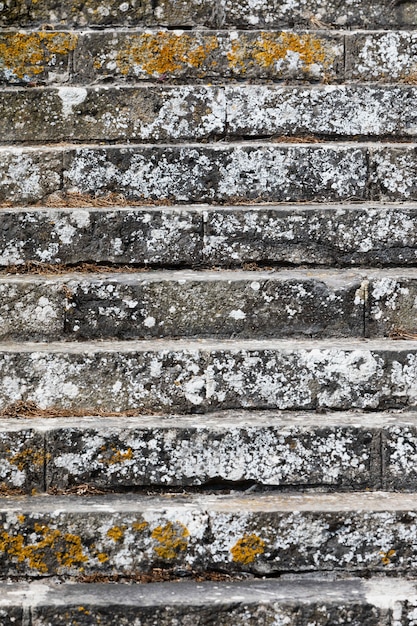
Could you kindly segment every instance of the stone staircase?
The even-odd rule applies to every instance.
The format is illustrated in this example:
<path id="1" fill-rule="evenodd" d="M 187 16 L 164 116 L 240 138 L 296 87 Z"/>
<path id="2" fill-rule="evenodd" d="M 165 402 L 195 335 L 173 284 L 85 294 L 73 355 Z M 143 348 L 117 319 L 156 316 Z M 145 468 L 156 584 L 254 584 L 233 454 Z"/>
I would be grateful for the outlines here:
<path id="1" fill-rule="evenodd" d="M 0 4 L 0 486 L 0 626 L 166 626 L 170 625 L 361 626 L 417 626 L 417 171 L 417 6 L 413 2 L 314 0 L 209 0 L 4 0 Z"/>

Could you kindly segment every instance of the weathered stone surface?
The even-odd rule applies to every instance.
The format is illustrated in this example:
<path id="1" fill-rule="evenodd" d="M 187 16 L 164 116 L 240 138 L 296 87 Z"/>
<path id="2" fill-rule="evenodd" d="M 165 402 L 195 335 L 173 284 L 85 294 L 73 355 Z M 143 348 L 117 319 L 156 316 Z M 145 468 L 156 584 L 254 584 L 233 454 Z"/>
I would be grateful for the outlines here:
<path id="1" fill-rule="evenodd" d="M 240 198 L 270 201 L 294 201 L 298 200 L 333 201 L 344 199 L 365 199 L 368 171 L 365 148 L 347 145 L 319 145 L 280 146 L 242 144 L 236 147 L 216 145 L 208 147 L 197 146 L 173 147 L 141 147 L 81 148 L 64 152 L 64 190 L 101 195 L 111 190 L 124 194 L 130 198 L 161 200 L 170 200 L 176 202 L 206 202 L 235 200 Z"/>
<path id="2" fill-rule="evenodd" d="M 414 137 L 417 132 L 417 116 L 414 104 L 416 96 L 416 88 L 411 86 L 370 86 L 358 85 L 285 87 L 276 85 L 241 85 L 225 87 L 225 97 L 227 109 L 227 130 L 231 136 L 300 135 L 317 135 L 327 137 L 344 137 L 371 136 L 382 137 L 390 135 Z"/>
<path id="3" fill-rule="evenodd" d="M 269 264 L 280 263 L 332 265 L 414 265 L 417 258 L 417 209 L 412 205 L 379 205 L 375 203 L 361 206 L 339 205 L 328 207 L 309 206 L 273 207 L 264 206 L 254 207 L 248 206 L 208 209 L 205 214 L 205 240 L 204 257 L 210 264 L 230 266 L 251 262 Z"/>
<path id="4" fill-rule="evenodd" d="M 196 583 L 185 581 L 181 583 L 154 583 L 143 585 L 76 583 L 56 585 L 44 581 L 40 582 L 1 585 L 0 590 L 5 611 L 25 604 L 29 609 L 33 626 L 65 626 L 75 620 L 80 626 L 91 626 L 93 620 L 104 626 L 127 626 L 137 620 L 144 626 L 153 626 L 156 622 L 162 626 L 171 626 L 176 620 L 187 626 L 202 626 L 210 623 L 234 626 L 282 623 L 292 626 L 303 626 L 307 623 L 323 626 L 342 622 L 354 626 L 394 626 L 394 618 L 399 626 L 411 626 L 402 621 L 416 602 L 416 584 L 414 580 L 377 578 L 369 579 L 319 580 L 307 577 L 295 578 L 291 580 L 256 580 L 216 583 Z"/>
<path id="5" fill-rule="evenodd" d="M 159 25 L 172 27 L 195 26 L 205 26 L 210 28 L 214 28 L 221 23 L 219 12 L 219 3 L 211 0 L 157 0 L 154 12 L 154 22 Z"/>
<path id="6" fill-rule="evenodd" d="M 224 91 L 219 88 L 204 86 L 146 87 L 101 87 L 89 88 L 68 87 L 33 89 L 8 89 L 0 92 L 0 131 L 3 141 L 95 141 L 177 141 L 205 139 L 224 133 L 226 114 Z"/>
<path id="7" fill-rule="evenodd" d="M 0 493 L 19 492 L 25 492 L 30 493 L 44 490 L 44 473 L 45 459 L 44 436 L 38 429 L 29 422 L 20 422 L 9 420 L 0 420 Z"/>
<path id="8" fill-rule="evenodd" d="M 122 80 L 157 80 L 208 79 L 212 81 L 230 78 L 290 80 L 325 81 L 343 78 L 343 40 L 341 35 L 292 32 L 264 32 L 188 31 L 152 31 L 130 33 L 123 31 L 87 33 L 79 36 L 79 44 L 74 53 L 74 81 L 84 83 L 113 79 Z"/>
<path id="9" fill-rule="evenodd" d="M 415 499 L 406 494 L 368 493 L 341 494 L 214 496 L 125 497 L 87 498 L 56 497 L 10 498 L 0 503 L 0 560 L 2 576 L 30 577 L 59 575 L 72 576 L 100 573 L 129 575 L 149 571 L 152 567 L 189 569 L 196 571 L 219 570 L 234 573 L 245 571 L 261 574 L 308 571 L 375 572 L 413 574 L 416 555 L 417 517 Z"/>
<path id="10" fill-rule="evenodd" d="M 416 32 L 390 31 L 392 32 L 367 34 L 355 33 L 346 37 L 346 78 L 363 81 L 407 82 L 415 85 L 417 78 L 417 65 L 416 61 L 417 45 L 417 36 Z"/>
<path id="11" fill-rule="evenodd" d="M 331 273 L 318 275 L 292 271 L 276 273 L 266 272 L 197 272 L 173 272 L 87 277 L 78 276 L 70 280 L 65 279 L 67 300 L 60 303 L 61 309 L 56 316 L 59 320 L 65 317 L 65 334 L 69 337 L 85 339 L 116 337 L 122 339 L 165 337 L 215 336 L 221 338 L 235 337 L 322 336 L 363 336 L 364 301 L 362 297 L 360 276 L 353 274 L 336 275 Z M 31 279 L 30 284 L 34 307 L 38 304 L 39 294 L 47 300 L 50 281 L 41 282 Z M 43 324 L 39 331 L 47 337 L 59 337 L 59 329 Z M 15 316 L 20 320 L 19 329 L 24 328 L 21 306 Z M 0 302 L 0 320 L 3 307 Z"/>
<path id="12" fill-rule="evenodd" d="M 175 266 L 200 264 L 202 260 L 203 230 L 202 213 L 196 208 L 175 207 L 85 208 L 74 209 L 0 209 L 0 265 L 21 264 L 30 261 L 39 262 L 72 264 L 89 261 L 126 264 Z"/>
<path id="13" fill-rule="evenodd" d="M 250 408 L 309 409 L 322 408 L 343 409 L 358 408 L 371 410 L 412 406 L 417 405 L 417 342 L 373 341 L 348 340 L 306 341 L 272 340 L 206 341 L 201 339 L 196 341 L 100 342 L 96 343 L 4 344 L 0 345 L 0 407 L 21 400 L 31 400 L 43 408 L 55 406 L 121 411 L 131 409 L 154 411 L 203 412 L 207 409 Z"/>
<path id="14" fill-rule="evenodd" d="M 371 195 L 376 198 L 383 200 L 405 201 L 417 199 L 417 153 L 415 145 L 397 145 L 395 146 L 386 145 L 380 148 L 376 147 L 371 149 L 370 154 L 370 173 Z"/>
<path id="15" fill-rule="evenodd" d="M 176 486 L 204 485 L 250 481 L 264 485 L 322 485 L 343 486 L 351 489 L 378 486 L 380 473 L 380 432 L 384 424 L 383 417 L 344 414 L 332 416 L 270 412 L 224 412 L 207 416 L 175 418 L 117 418 L 49 419 L 46 424 L 40 420 L 34 420 L 34 427 L 40 422 L 46 430 L 46 488 L 66 488 L 79 484 L 88 484 L 105 488 L 116 488 L 149 485 Z"/>
<path id="16" fill-rule="evenodd" d="M 298 0 L 294 2 L 282 2 L 278 0 L 220 0 L 221 14 L 221 24 L 226 27 L 233 26 L 259 28 L 265 27 L 272 28 L 284 26 L 292 28 L 298 26 L 306 28 L 325 28 L 330 26 L 340 28 L 391 28 L 417 24 L 417 16 L 415 4 L 411 2 L 398 3 L 394 5 L 390 0 L 377 1 L 373 0 L 353 0 L 348 3 L 337 0 Z"/>
<path id="17" fill-rule="evenodd" d="M 416 490 L 417 484 L 417 425 L 416 416 L 412 414 L 400 415 L 391 418 L 391 424 L 386 427 L 382 436 L 383 464 L 383 484 L 388 489 L 405 490 Z"/>
<path id="18" fill-rule="evenodd" d="M 10 84 L 64 82 L 69 81 L 70 61 L 74 50 L 77 45 L 78 35 L 74 33 L 50 31 L 34 31 L 32 32 L 6 32 L 0 33 L 0 82 Z"/>
<path id="19" fill-rule="evenodd" d="M 61 22 L 73 26 L 84 27 L 88 25 L 97 26 L 107 26 L 120 24 L 124 26 L 134 26 L 140 24 L 149 24 L 153 22 L 152 13 L 153 0 L 129 0 L 125 2 L 121 2 L 118 0 L 65 0 L 61 2 Z"/>
<path id="20" fill-rule="evenodd" d="M 26 203 L 34 203 L 43 197 L 60 189 L 62 170 L 62 152 L 49 150 L 41 148 L 34 149 L 28 148 L 23 149 L 17 148 L 2 148 L 0 152 L 0 202 L 13 204 Z"/>
<path id="21" fill-rule="evenodd" d="M 417 332 L 416 312 L 417 300 L 417 285 L 416 276 L 413 270 L 399 272 L 385 270 L 383 271 L 366 272 L 369 283 L 367 288 L 368 294 L 368 311 L 367 330 L 370 336 L 387 336 L 402 331 L 412 334 Z"/>

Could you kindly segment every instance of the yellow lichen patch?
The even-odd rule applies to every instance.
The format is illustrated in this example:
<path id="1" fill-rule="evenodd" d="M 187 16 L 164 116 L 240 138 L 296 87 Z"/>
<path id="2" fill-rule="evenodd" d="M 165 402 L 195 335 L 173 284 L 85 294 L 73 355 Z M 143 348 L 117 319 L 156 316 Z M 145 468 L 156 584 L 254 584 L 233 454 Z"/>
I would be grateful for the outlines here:
<path id="1" fill-rule="evenodd" d="M 8 458 L 9 463 L 16 466 L 21 471 L 32 466 L 38 467 L 42 467 L 44 463 L 45 456 L 43 451 L 30 448 L 26 448 Z"/>
<path id="2" fill-rule="evenodd" d="M 392 549 L 386 552 L 380 551 L 381 558 L 383 565 L 388 565 L 391 563 L 391 559 L 396 555 L 396 551 Z"/>
<path id="3" fill-rule="evenodd" d="M 111 465 L 125 462 L 126 461 L 131 460 L 133 457 L 133 452 L 131 448 L 128 448 L 127 451 L 123 452 L 120 451 L 115 448 L 112 448 L 113 452 L 112 456 L 106 461 L 109 465 Z"/>
<path id="4" fill-rule="evenodd" d="M 12 74 L 21 79 L 25 76 L 29 78 L 43 73 L 48 64 L 56 65 L 56 55 L 65 56 L 75 49 L 78 39 L 78 35 L 61 32 L 34 32 L 32 33 L 9 33 L 2 36 L 0 42 L 0 69 L 9 70 Z"/>
<path id="5" fill-rule="evenodd" d="M 133 37 L 129 46 L 120 50 L 117 56 L 116 63 L 121 73 L 127 75 L 133 66 L 150 75 L 162 75 L 169 74 L 187 67 L 201 69 L 207 61 L 208 57 L 219 45 L 216 36 L 205 37 L 201 43 L 193 36 L 183 34 L 179 35 L 169 32 L 159 32 L 157 33 L 146 33 Z"/>
<path id="6" fill-rule="evenodd" d="M 109 559 L 108 555 L 102 552 L 98 553 L 97 554 L 97 558 L 100 563 L 104 563 L 108 561 Z"/>
<path id="7" fill-rule="evenodd" d="M 149 526 L 148 522 L 144 521 L 140 522 L 136 521 L 138 522 L 133 522 L 132 525 L 133 530 L 137 532 L 143 532 Z"/>
<path id="8" fill-rule="evenodd" d="M 81 565 L 88 559 L 83 553 L 81 539 L 78 535 L 67 534 L 63 536 L 61 532 L 57 529 L 51 529 L 47 526 L 39 524 L 34 524 L 34 530 L 42 536 L 37 542 L 30 544 L 25 544 L 25 539 L 24 535 L 20 533 L 13 535 L 8 532 L 4 529 L 0 530 L 0 552 L 4 553 L 16 563 L 20 563 L 27 562 L 29 568 L 34 569 L 42 573 L 48 573 L 51 563 L 53 567 L 65 566 L 63 567 L 77 567 L 82 571 Z"/>
<path id="9" fill-rule="evenodd" d="M 246 534 L 240 539 L 237 542 L 230 550 L 233 557 L 233 561 L 244 564 L 249 564 L 253 562 L 257 556 L 264 553 L 265 549 L 265 542 L 260 537 L 253 533 L 254 534 Z"/>
<path id="10" fill-rule="evenodd" d="M 112 539 L 116 542 L 121 542 L 124 536 L 125 526 L 120 527 L 118 526 L 114 526 L 107 531 L 107 536 Z"/>
<path id="11" fill-rule="evenodd" d="M 169 522 L 165 525 L 156 527 L 152 532 L 151 537 L 159 544 L 154 547 L 156 554 L 163 559 L 175 559 L 181 551 L 187 550 L 189 533 L 188 529 L 180 522 L 176 521 L 175 523 Z"/>
<path id="12" fill-rule="evenodd" d="M 238 39 L 234 39 L 231 44 L 231 48 L 227 54 L 228 59 L 230 68 L 241 73 L 245 73 L 246 69 L 245 64 L 248 56 L 246 44 L 244 38 Z"/>
<path id="13" fill-rule="evenodd" d="M 26 518 L 25 519 L 25 515 L 21 514 L 17 515 L 17 517 L 18 521 L 22 524 L 24 523 Z"/>

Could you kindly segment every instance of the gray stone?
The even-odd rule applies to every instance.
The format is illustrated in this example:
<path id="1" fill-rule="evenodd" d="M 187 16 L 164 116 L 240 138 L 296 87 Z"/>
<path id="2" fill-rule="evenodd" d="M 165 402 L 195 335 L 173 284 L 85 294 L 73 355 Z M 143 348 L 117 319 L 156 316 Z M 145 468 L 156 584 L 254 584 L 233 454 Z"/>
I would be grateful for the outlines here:
<path id="1" fill-rule="evenodd" d="M 415 498 L 407 494 L 364 493 L 340 494 L 278 494 L 214 496 L 142 496 L 70 497 L 7 498 L 0 502 L 0 537 L 2 548 L 0 559 L 2 577 L 77 576 L 94 574 L 135 576 L 158 567 L 162 569 L 202 572 L 209 570 L 235 574 L 244 571 L 260 575 L 289 572 L 380 573 L 412 575 L 416 561 L 417 517 Z"/>
<path id="2" fill-rule="evenodd" d="M 417 36 L 416 32 L 394 31 L 374 33 L 354 33 L 346 36 L 346 79 L 375 82 L 379 81 L 390 82 L 404 82 L 415 84 L 417 79 L 417 66 L 415 60 L 417 49 Z"/>
<path id="3" fill-rule="evenodd" d="M 46 488 L 66 488 L 85 483 L 106 489 L 150 485 L 156 486 L 231 485 L 252 481 L 261 485 L 305 485 L 336 486 L 354 489 L 378 486 L 380 473 L 380 434 L 385 422 L 384 417 L 343 414 L 332 415 L 288 414 L 277 412 L 223 412 L 207 416 L 158 418 L 147 417 L 110 419 L 106 418 L 58 419 L 32 420 L 34 427 L 46 429 Z"/>
<path id="4" fill-rule="evenodd" d="M 415 490 L 417 486 L 417 427 L 416 416 L 412 414 L 400 415 L 391 418 L 391 424 L 385 428 L 382 436 L 383 448 L 383 483 L 386 489 L 403 490 Z"/>
<path id="5" fill-rule="evenodd" d="M 62 152 L 50 150 L 43 148 L 2 148 L 0 152 L 0 203 L 19 204 L 36 202 L 45 196 L 59 190 L 61 185 L 62 167 Z"/>
<path id="6" fill-rule="evenodd" d="M 202 261 L 203 229 L 202 215 L 198 208 L 188 209 L 184 207 L 126 207 L 92 208 L 87 206 L 83 208 L 41 209 L 0 209 L 0 265 L 19 265 L 31 261 L 36 263 L 73 264 L 85 262 L 147 265 L 158 266 L 199 265 Z"/>
<path id="7" fill-rule="evenodd" d="M 64 190 L 101 195 L 111 190 L 122 193 L 129 198 L 164 200 L 176 202 L 202 202 L 247 200 L 288 202 L 300 200 L 333 201 L 344 199 L 366 199 L 368 170 L 365 148 L 339 145 L 320 145 L 280 146 L 243 144 L 237 147 L 209 146 L 160 147 L 156 146 L 139 148 L 127 147 L 93 148 L 89 147 L 68 151 L 64 154 Z"/>
<path id="8" fill-rule="evenodd" d="M 44 482 L 45 453 L 44 436 L 36 427 L 29 422 L 19 422 L 8 420 L 0 420 L 0 494 L 5 495 L 12 493 L 32 493 L 44 491 L 45 487 Z"/>
<path id="9" fill-rule="evenodd" d="M 239 32 L 195 30 L 175 31 L 162 31 L 128 32 L 123 31 L 103 32 L 90 32 L 79 36 L 79 44 L 74 53 L 74 81 L 84 83 L 114 79 L 119 81 L 158 80 L 201 80 L 220 81 L 227 78 L 324 81 L 343 79 L 344 49 L 342 35 L 310 32 L 265 32 L 247 31 Z"/>
<path id="10" fill-rule="evenodd" d="M 43 409 L 51 406 L 122 411 L 130 409 L 149 411 L 203 412 L 208 409 L 247 408 L 312 409 L 319 408 L 344 409 L 357 408 L 370 410 L 415 406 L 417 402 L 417 342 L 410 341 L 398 342 L 386 340 L 360 341 L 351 338 L 347 340 L 308 341 L 294 340 L 184 341 L 161 340 L 124 342 L 25 344 L 1 344 L 0 349 L 0 408 L 20 400 L 32 400 Z"/>
<path id="11" fill-rule="evenodd" d="M 367 331 L 370 336 L 381 336 L 405 332 L 411 336 L 417 333 L 416 313 L 417 291 L 416 271 L 411 270 L 399 272 L 384 270 L 384 272 L 376 271 L 366 273 L 369 280 L 368 291 L 368 310 Z"/>
<path id="12" fill-rule="evenodd" d="M 382 147 L 373 147 L 370 151 L 370 190 L 372 197 L 387 201 L 404 201 L 417 199 L 417 169 L 416 146 L 412 145 L 403 145 L 399 144 L 392 146 L 388 144 Z"/>
<path id="13" fill-rule="evenodd" d="M 399 86 L 329 85 L 294 87 L 275 85 L 234 85 L 225 87 L 225 97 L 227 109 L 227 127 L 229 135 L 252 137 L 269 135 L 273 136 L 312 135 L 329 138 L 354 137 L 385 137 L 390 135 L 396 137 L 414 137 L 417 132 L 417 116 L 414 104 L 417 94 L 414 86 Z"/>
<path id="14" fill-rule="evenodd" d="M 205 239 L 204 258 L 210 263 L 221 266 L 232 266 L 244 263 L 279 264 L 311 264 L 336 266 L 357 265 L 415 265 L 417 257 L 417 211 L 414 205 L 380 205 L 374 203 L 362 205 L 307 206 L 297 205 L 288 207 L 266 206 L 245 206 L 208 209 L 205 214 Z"/>
<path id="15" fill-rule="evenodd" d="M 187 86 L 165 87 L 156 86 L 118 87 L 100 87 L 90 88 L 65 86 L 58 88 L 10 89 L 0 92 L 0 131 L 3 141 L 88 141 L 178 141 L 204 139 L 223 134 L 226 116 L 224 92 L 218 88 L 203 86 Z"/>

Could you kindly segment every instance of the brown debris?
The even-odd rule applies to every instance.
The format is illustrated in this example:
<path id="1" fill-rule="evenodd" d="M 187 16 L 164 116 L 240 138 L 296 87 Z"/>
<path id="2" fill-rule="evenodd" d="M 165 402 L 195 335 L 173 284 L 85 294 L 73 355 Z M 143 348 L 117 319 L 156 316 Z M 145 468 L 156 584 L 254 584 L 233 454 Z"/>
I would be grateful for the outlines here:
<path id="1" fill-rule="evenodd" d="M 417 340 L 417 333 L 415 333 L 405 330 L 401 328 L 394 328 L 390 331 L 389 336 L 389 338 L 395 340 Z"/>
<path id="2" fill-rule="evenodd" d="M 273 143 L 319 143 L 323 141 L 315 136 L 304 136 L 300 137 L 286 136 L 281 136 L 279 137 L 273 137 L 272 140 Z"/>
<path id="3" fill-rule="evenodd" d="M 135 206 L 139 206 L 172 205 L 171 201 L 167 199 L 159 200 L 146 199 L 140 200 L 131 200 L 126 198 L 123 194 L 119 194 L 112 192 L 106 194 L 102 196 L 95 197 L 88 194 L 84 194 L 77 192 L 57 192 L 52 194 L 42 201 L 40 201 L 35 205 L 50 208 L 63 208 L 94 207 Z"/>
<path id="4" fill-rule="evenodd" d="M 134 573 L 123 575 L 107 575 L 96 573 L 82 576 L 77 578 L 77 582 L 86 583 L 111 583 L 128 582 L 144 584 L 159 582 L 179 582 L 184 580 L 191 579 L 196 582 L 213 581 L 217 582 L 242 580 L 244 576 L 232 576 L 228 574 L 214 571 L 202 572 L 197 572 L 190 569 L 182 570 L 180 574 L 178 570 L 154 568 L 146 573 Z"/>
<path id="5" fill-rule="evenodd" d="M 163 412 L 153 411 L 148 410 L 144 411 L 138 409 L 119 412 L 110 412 L 100 408 L 79 409 L 73 408 L 53 407 L 49 407 L 45 409 L 40 408 L 35 402 L 28 400 L 21 400 L 7 406 L 0 410 L 0 418 L 37 418 L 74 417 L 85 417 L 89 416 L 106 417 L 133 417 L 141 415 L 163 415 Z"/>
<path id="6" fill-rule="evenodd" d="M 29 261 L 19 265 L 9 265 L 0 269 L 0 274 L 13 275 L 24 275 L 29 274 L 40 275 L 51 274 L 62 275 L 70 272 L 89 273 L 133 273 L 150 271 L 148 267 L 138 267 L 127 265 L 120 265 L 116 266 L 82 262 L 78 264 L 69 266 L 62 264 L 53 264 Z"/>

